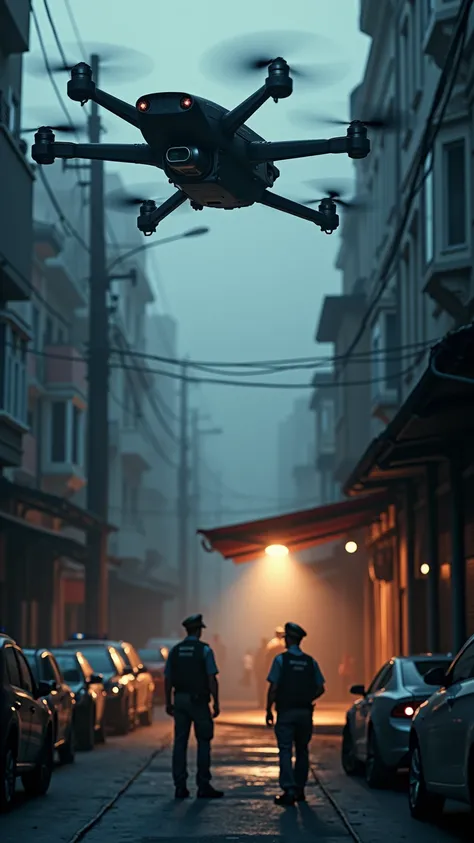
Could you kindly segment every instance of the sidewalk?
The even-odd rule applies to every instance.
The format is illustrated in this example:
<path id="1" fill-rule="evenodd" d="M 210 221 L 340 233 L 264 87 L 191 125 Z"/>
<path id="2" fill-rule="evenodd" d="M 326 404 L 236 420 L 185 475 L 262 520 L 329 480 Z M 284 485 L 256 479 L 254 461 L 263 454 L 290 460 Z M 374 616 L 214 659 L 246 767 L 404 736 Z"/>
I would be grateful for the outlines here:
<path id="1" fill-rule="evenodd" d="M 349 705 L 342 703 L 333 703 L 331 704 L 320 704 L 316 706 L 313 719 L 314 727 L 314 733 L 341 735 L 345 721 L 345 714 Z M 248 708 L 243 704 L 229 702 L 223 704 L 223 709 L 219 718 L 219 723 L 223 725 L 250 727 L 265 727 L 265 712 L 255 708 Z"/>

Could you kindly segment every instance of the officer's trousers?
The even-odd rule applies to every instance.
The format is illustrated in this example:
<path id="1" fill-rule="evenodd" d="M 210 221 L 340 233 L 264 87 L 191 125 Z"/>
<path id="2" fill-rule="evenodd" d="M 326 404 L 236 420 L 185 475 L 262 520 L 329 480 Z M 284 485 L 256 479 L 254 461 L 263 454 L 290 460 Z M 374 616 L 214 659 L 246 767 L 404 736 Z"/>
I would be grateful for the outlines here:
<path id="1" fill-rule="evenodd" d="M 279 751 L 280 773 L 280 786 L 284 791 L 295 792 L 302 789 L 306 786 L 309 769 L 309 746 L 312 736 L 312 709 L 291 709 L 278 713 L 275 730 Z M 295 764 L 294 769 L 292 759 L 294 746 L 295 750 Z"/>
<path id="2" fill-rule="evenodd" d="M 212 777 L 210 768 L 211 762 L 211 743 L 214 733 L 214 725 L 209 708 L 209 704 L 205 701 L 196 701 L 188 694 L 176 694 L 174 702 L 174 742 L 172 760 L 172 770 L 175 787 L 184 787 L 188 778 L 187 765 L 187 750 L 191 727 L 193 724 L 197 745 L 197 775 L 196 780 L 198 788 L 202 789 L 209 785 Z"/>

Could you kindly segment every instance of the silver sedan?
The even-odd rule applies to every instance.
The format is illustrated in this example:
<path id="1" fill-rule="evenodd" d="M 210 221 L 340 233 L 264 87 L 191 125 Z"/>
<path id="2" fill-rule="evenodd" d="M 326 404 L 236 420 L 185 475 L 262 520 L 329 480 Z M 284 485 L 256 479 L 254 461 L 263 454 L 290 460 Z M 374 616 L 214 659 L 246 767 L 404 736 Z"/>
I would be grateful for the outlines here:
<path id="1" fill-rule="evenodd" d="M 394 772 L 409 766 L 409 739 L 413 716 L 420 705 L 432 695 L 435 689 L 424 682 L 424 675 L 433 668 L 440 667 L 447 669 L 453 658 L 449 655 L 422 654 L 418 656 L 393 658 L 382 666 L 367 689 L 360 685 L 354 685 L 350 692 L 359 697 L 347 712 L 342 744 L 342 765 L 347 775 L 357 775 L 365 772 L 365 778 L 370 787 L 384 787 Z"/>

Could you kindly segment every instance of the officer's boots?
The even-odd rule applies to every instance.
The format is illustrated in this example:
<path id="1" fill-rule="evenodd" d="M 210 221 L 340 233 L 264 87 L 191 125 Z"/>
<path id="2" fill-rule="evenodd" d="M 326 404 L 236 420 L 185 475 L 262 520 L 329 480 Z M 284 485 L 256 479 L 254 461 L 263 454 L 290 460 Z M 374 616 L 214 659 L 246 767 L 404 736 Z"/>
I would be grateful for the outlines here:
<path id="1" fill-rule="evenodd" d="M 224 792 L 215 789 L 210 784 L 205 787 L 199 789 L 197 795 L 197 799 L 219 799 L 224 797 Z"/>

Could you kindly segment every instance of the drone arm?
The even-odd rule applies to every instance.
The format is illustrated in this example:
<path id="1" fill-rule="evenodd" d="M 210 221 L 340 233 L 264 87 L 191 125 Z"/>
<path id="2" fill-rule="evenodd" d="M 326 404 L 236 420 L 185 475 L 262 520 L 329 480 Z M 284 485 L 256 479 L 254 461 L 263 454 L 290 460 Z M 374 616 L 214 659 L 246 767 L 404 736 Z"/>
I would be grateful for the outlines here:
<path id="1" fill-rule="evenodd" d="M 158 224 L 188 200 L 188 196 L 181 190 L 178 190 L 157 208 L 153 202 L 148 203 L 146 202 L 141 206 L 140 213 L 137 219 L 137 226 L 140 231 L 147 236 L 153 234 L 156 230 Z"/>
<path id="2" fill-rule="evenodd" d="M 264 85 L 257 91 L 225 115 L 221 121 L 221 127 L 224 134 L 231 137 L 266 101 L 270 98 L 271 94 L 267 86 Z"/>
<path id="3" fill-rule="evenodd" d="M 138 128 L 138 114 L 135 107 L 115 97 L 100 89 L 95 88 L 94 96 L 92 98 L 97 104 L 121 119 Z"/>
<path id="4" fill-rule="evenodd" d="M 274 142 L 251 142 L 248 147 L 248 157 L 253 162 L 268 162 L 282 160 L 286 160 L 335 153 L 347 153 L 350 151 L 349 144 L 349 139 L 345 137 L 329 139 L 288 141 Z"/>
<path id="5" fill-rule="evenodd" d="M 266 190 L 258 203 L 266 206 L 314 223 L 320 227 L 323 231 L 331 232 L 337 229 L 339 224 L 339 216 L 335 213 L 330 213 L 326 214 L 312 209 L 274 193 Z"/>
<path id="6" fill-rule="evenodd" d="M 39 164 L 53 164 L 56 158 L 63 159 L 79 158 L 89 160 L 98 160 L 125 163 L 147 164 L 157 166 L 156 159 L 150 147 L 146 144 L 99 144 L 59 142 L 54 141 L 54 133 L 40 130 L 35 134 L 35 142 L 32 148 L 32 157 Z"/>

